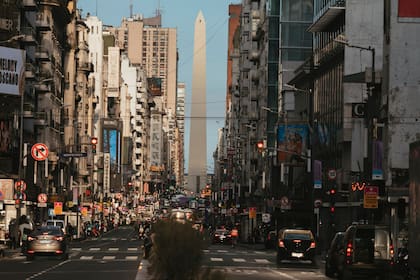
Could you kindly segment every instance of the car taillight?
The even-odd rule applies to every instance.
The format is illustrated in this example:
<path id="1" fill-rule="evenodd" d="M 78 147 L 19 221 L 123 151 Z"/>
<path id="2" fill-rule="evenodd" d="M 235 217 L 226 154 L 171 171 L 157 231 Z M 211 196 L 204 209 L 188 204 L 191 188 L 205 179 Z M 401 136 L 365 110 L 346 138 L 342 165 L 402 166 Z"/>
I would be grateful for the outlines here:
<path id="1" fill-rule="evenodd" d="M 58 241 L 63 241 L 63 237 L 61 236 L 56 236 L 54 239 Z"/>
<path id="2" fill-rule="evenodd" d="M 28 239 L 28 241 L 32 241 L 36 239 L 36 238 L 29 236 Z"/>
<path id="3" fill-rule="evenodd" d="M 350 259 L 353 253 L 352 243 L 348 243 L 346 249 L 347 264 L 348 262 L 349 264 L 351 260 Z"/>
<path id="4" fill-rule="evenodd" d="M 393 265 L 394 265 L 394 247 L 391 243 L 390 248 L 390 258 L 391 260 L 390 264 Z"/>
<path id="5" fill-rule="evenodd" d="M 315 242 L 311 242 L 310 247 L 311 248 L 313 249 L 316 248 L 316 243 Z"/>
<path id="6" fill-rule="evenodd" d="M 284 247 L 284 242 L 281 240 L 279 240 L 278 246 L 284 248 L 285 246 Z"/>

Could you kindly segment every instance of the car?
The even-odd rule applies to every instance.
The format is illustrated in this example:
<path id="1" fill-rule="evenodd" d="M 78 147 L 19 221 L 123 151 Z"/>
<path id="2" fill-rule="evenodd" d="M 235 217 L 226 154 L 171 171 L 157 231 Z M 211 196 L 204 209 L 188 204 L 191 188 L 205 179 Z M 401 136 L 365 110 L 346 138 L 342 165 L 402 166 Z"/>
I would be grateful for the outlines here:
<path id="1" fill-rule="evenodd" d="M 338 270 L 338 263 L 340 248 L 344 247 L 343 246 L 344 232 L 336 232 L 334 236 L 327 251 L 325 258 L 325 275 L 329 277 L 334 277 Z"/>
<path id="2" fill-rule="evenodd" d="M 61 227 L 57 226 L 41 226 L 32 231 L 28 236 L 28 240 L 26 255 L 28 260 L 33 260 L 36 255 L 49 255 L 58 256 L 62 259 L 67 259 L 68 257 L 67 246 L 68 248 L 68 241 Z"/>
<path id="3" fill-rule="evenodd" d="M 230 231 L 226 229 L 216 229 L 213 234 L 212 241 L 213 244 L 217 244 L 215 243 L 222 244 L 231 244 L 231 240 L 232 242 Z"/>
<path id="4" fill-rule="evenodd" d="M 347 280 L 357 276 L 368 277 L 373 278 L 378 276 L 382 279 L 389 279 L 389 276 L 393 269 L 394 263 L 394 250 L 389 226 L 384 225 L 362 224 L 353 224 L 346 229 L 343 239 L 342 246 L 339 252 L 339 257 L 337 270 L 339 279 Z"/>
<path id="5" fill-rule="evenodd" d="M 47 220 L 46 223 L 47 226 L 57 226 L 61 228 L 64 232 L 65 233 L 66 233 L 66 229 L 65 225 L 64 220 Z"/>
<path id="6" fill-rule="evenodd" d="M 315 263 L 316 243 L 313 235 L 311 230 L 303 229 L 284 229 L 279 231 L 278 235 L 277 254 L 277 264 L 279 264 L 284 260 L 309 260 L 313 264 Z"/>

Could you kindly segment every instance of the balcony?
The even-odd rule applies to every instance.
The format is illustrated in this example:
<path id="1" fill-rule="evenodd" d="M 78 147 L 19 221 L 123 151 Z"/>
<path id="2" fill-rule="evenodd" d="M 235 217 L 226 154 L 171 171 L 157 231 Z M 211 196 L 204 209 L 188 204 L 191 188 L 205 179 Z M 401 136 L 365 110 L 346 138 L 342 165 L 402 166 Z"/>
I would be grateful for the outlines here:
<path id="1" fill-rule="evenodd" d="M 35 79 L 36 73 L 36 67 L 31 63 L 25 63 L 25 79 L 30 80 L 31 80 Z"/>
<path id="2" fill-rule="evenodd" d="M 314 18 L 314 24 L 310 25 L 307 31 L 312 32 L 322 32 L 338 17 L 345 13 L 345 1 L 341 0 L 330 0 L 328 4 L 326 4 L 323 8 L 318 11 Z"/>
<path id="3" fill-rule="evenodd" d="M 22 1 L 21 5 L 24 10 L 27 11 L 33 11 L 37 9 L 37 5 L 35 0 L 22 0 Z"/>
<path id="4" fill-rule="evenodd" d="M 51 29 L 51 25 L 50 20 L 46 15 L 46 14 L 42 12 L 38 12 L 40 13 L 37 13 L 35 23 L 36 28 L 40 31 L 50 31 Z"/>
<path id="5" fill-rule="evenodd" d="M 50 54 L 47 48 L 45 47 L 40 46 L 36 48 L 35 56 L 37 60 L 46 61 L 50 60 Z"/>
<path id="6" fill-rule="evenodd" d="M 34 116 L 33 114 L 34 120 L 34 125 L 39 126 L 46 126 L 48 123 L 47 119 L 47 115 L 46 112 L 34 112 Z"/>
<path id="7" fill-rule="evenodd" d="M 36 37 L 36 31 L 31 27 L 22 27 L 21 30 L 21 34 L 25 36 L 23 38 L 21 41 L 22 43 L 30 45 L 34 45 L 37 44 Z"/>

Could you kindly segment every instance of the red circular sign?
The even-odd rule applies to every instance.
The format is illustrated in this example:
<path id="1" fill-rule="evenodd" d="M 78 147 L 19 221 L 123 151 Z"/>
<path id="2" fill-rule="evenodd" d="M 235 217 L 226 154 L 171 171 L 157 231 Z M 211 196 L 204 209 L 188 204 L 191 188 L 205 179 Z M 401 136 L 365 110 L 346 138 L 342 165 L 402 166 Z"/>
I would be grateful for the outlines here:
<path id="1" fill-rule="evenodd" d="M 37 143 L 33 145 L 31 149 L 31 154 L 34 159 L 34 160 L 41 161 L 42 161 L 48 158 L 48 149 L 46 145 L 42 143 Z"/>
<path id="2" fill-rule="evenodd" d="M 47 201 L 47 195 L 44 193 L 42 193 L 38 195 L 38 202 L 41 203 L 46 203 Z"/>

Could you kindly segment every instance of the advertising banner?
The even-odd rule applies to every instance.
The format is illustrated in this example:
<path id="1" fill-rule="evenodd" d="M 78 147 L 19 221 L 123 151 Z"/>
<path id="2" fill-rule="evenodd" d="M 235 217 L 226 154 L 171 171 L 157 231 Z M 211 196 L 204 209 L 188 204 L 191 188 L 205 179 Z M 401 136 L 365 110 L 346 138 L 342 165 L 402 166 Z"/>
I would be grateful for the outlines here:
<path id="1" fill-rule="evenodd" d="M 0 179 L 0 201 L 7 200 L 12 200 L 13 198 L 13 188 L 14 184 L 13 179 Z"/>
<path id="2" fill-rule="evenodd" d="M 306 143 L 308 132 L 308 128 L 306 124 L 292 124 L 288 125 L 280 125 L 278 128 L 277 142 L 278 144 L 278 158 L 279 162 L 291 161 L 290 160 L 292 156 L 299 156 L 303 154 L 306 150 Z"/>
<path id="3" fill-rule="evenodd" d="M 17 96 L 22 94 L 24 89 L 24 82 L 25 60 L 25 51 L 20 49 L 10 48 L 4 47 L 0 47 L 0 94 L 4 94 L 15 95 Z"/>

